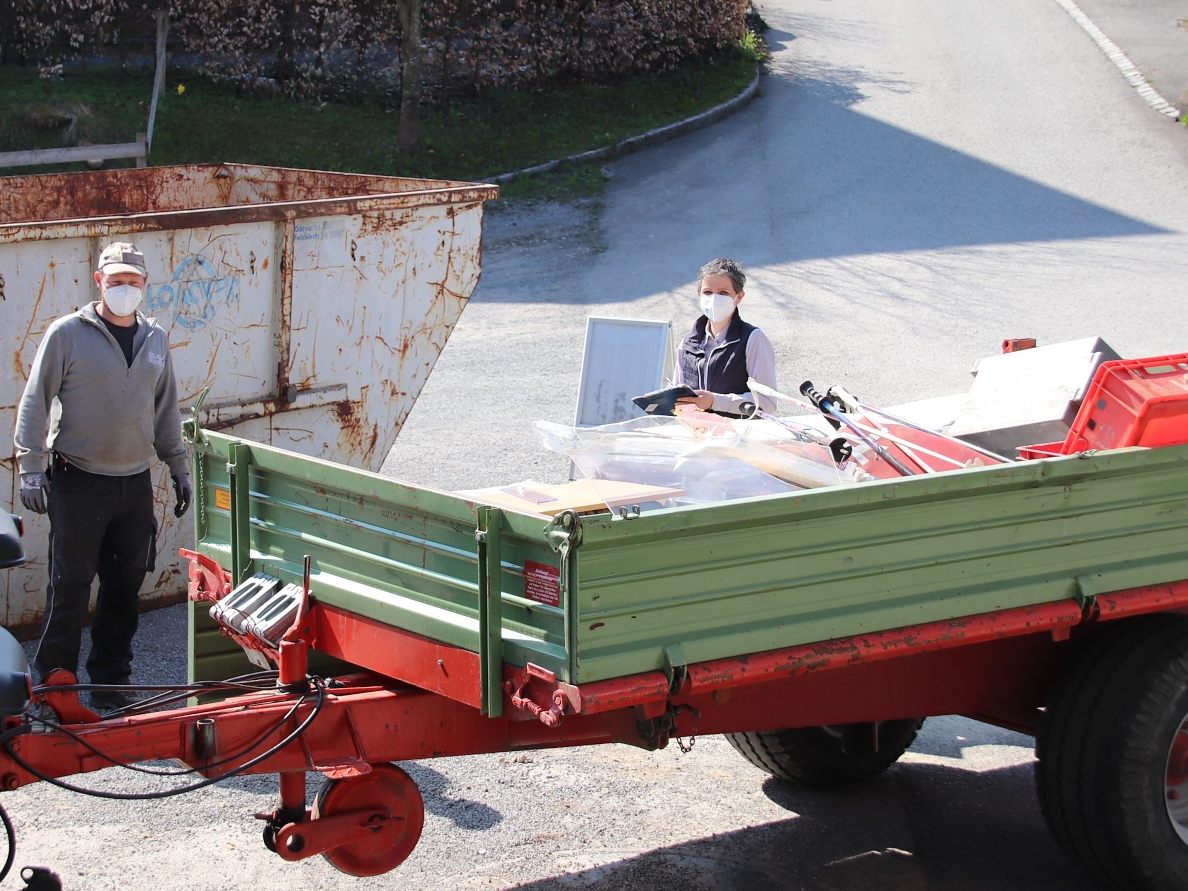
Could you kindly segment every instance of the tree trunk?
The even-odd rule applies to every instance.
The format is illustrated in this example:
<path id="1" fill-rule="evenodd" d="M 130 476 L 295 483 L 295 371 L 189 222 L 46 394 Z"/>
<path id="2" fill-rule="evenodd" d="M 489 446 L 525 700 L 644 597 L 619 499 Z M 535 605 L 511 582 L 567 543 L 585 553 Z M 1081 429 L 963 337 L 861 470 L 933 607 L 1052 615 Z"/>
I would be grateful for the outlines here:
<path id="1" fill-rule="evenodd" d="M 421 91 L 421 12 L 422 0 L 398 0 L 397 5 L 400 18 L 402 34 L 401 67 L 401 102 L 396 147 L 398 152 L 411 150 L 416 147 L 419 138 L 420 124 L 419 118 Z"/>

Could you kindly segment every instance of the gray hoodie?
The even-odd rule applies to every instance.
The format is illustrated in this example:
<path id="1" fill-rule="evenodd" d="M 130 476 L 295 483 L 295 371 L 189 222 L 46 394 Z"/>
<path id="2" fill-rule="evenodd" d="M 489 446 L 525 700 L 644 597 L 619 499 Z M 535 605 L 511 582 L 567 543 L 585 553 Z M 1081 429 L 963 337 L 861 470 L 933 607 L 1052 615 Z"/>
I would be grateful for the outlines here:
<path id="1" fill-rule="evenodd" d="M 188 473 L 188 460 L 182 440 L 176 386 L 166 333 L 156 322 L 137 313 L 138 325 L 133 344 L 133 361 L 129 367 L 119 344 L 107 329 L 92 303 L 52 323 L 39 345 L 19 407 L 14 438 L 20 472 L 45 471 L 51 449 L 81 469 L 102 475 L 127 476 L 147 470 L 154 455 L 169 465 L 171 474 Z"/>

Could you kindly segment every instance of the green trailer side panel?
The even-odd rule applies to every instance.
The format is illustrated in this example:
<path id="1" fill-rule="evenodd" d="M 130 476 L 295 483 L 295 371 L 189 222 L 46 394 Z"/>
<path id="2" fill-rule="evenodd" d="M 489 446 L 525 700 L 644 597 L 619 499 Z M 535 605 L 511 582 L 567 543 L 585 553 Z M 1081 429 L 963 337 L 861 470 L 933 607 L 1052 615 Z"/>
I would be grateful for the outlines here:
<path id="1" fill-rule="evenodd" d="M 580 542 L 565 554 L 557 528 L 540 518 L 504 511 L 481 556 L 476 534 L 484 507 L 450 495 L 251 443 L 246 500 L 248 552 L 244 573 L 266 571 L 299 582 L 303 554 L 313 557 L 312 585 L 319 600 L 492 658 L 497 648 L 511 664 L 537 663 L 575 684 L 662 668 L 676 651 L 688 662 L 699 661 L 1188 578 L 1188 447 L 1121 450 L 646 513 L 630 520 L 602 514 L 581 519 Z M 230 568 L 232 533 L 227 462 L 233 440 L 205 431 L 196 447 L 199 549 Z M 560 607 L 527 600 L 524 567 L 528 560 L 557 569 Z M 193 659 L 197 676 L 234 649 L 231 643 L 196 631 Z"/>
<path id="2" fill-rule="evenodd" d="M 664 667 L 664 648 L 675 644 L 693 662 L 1188 578 L 1188 449 L 1122 451 L 809 492 L 737 504 L 659 512 L 622 524 L 585 524 L 579 563 L 579 636 L 574 679 L 579 682 Z"/>
<path id="3" fill-rule="evenodd" d="M 242 538 L 244 553 L 234 584 L 261 571 L 299 584 L 305 554 L 312 558 L 311 588 L 321 602 L 475 652 L 482 652 L 476 505 L 445 493 L 408 486 L 378 475 L 203 431 L 201 441 L 194 444 L 198 551 L 231 570 L 239 564 L 232 551 Z M 524 598 L 524 560 L 556 564 L 557 560 L 543 533 L 544 521 L 504 524 L 498 537 L 501 599 L 501 633 L 505 658 L 517 662 L 557 663 L 565 660 L 565 613 Z M 191 677 L 223 677 L 224 660 L 241 652 L 233 642 L 218 635 L 204 611 L 191 621 Z M 240 458 L 235 494 L 228 466 L 229 454 Z"/>

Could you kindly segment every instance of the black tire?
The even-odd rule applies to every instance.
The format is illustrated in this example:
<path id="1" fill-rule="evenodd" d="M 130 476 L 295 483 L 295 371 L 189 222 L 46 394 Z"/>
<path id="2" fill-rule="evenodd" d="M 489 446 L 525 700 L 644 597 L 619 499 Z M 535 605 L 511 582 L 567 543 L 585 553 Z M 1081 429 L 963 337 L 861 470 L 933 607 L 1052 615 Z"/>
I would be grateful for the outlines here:
<path id="1" fill-rule="evenodd" d="M 915 739 L 924 719 L 906 719 L 878 722 L 873 725 L 839 725 L 729 734 L 725 737 L 748 761 L 776 777 L 807 786 L 823 788 L 837 787 L 869 779 L 883 772 L 899 759 Z M 869 736 L 871 726 L 877 734 L 877 745 L 847 746 L 844 739 L 853 731 Z"/>
<path id="2" fill-rule="evenodd" d="M 277 828 L 270 822 L 265 822 L 262 834 L 263 843 L 268 850 L 273 853 L 277 852 L 276 840 Z"/>
<path id="3" fill-rule="evenodd" d="M 1188 790 L 1188 617 L 1153 616 L 1131 620 L 1096 643 L 1048 706 L 1037 737 L 1037 788 L 1044 817 L 1063 850 L 1106 887 L 1152 891 L 1185 891 L 1188 887 L 1188 811 L 1183 803 Z"/>

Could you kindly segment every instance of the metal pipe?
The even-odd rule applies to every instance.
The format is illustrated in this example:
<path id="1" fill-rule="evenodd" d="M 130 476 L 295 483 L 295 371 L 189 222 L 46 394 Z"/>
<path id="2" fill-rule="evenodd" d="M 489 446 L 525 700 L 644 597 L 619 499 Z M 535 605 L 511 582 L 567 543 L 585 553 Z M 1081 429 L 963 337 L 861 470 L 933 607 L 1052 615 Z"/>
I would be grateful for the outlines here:
<path id="1" fill-rule="evenodd" d="M 802 394 L 817 408 L 822 412 L 850 430 L 865 444 L 869 447 L 881 458 L 899 473 L 904 476 L 911 476 L 915 473 L 893 456 L 883 447 L 877 443 L 839 410 L 832 400 L 818 392 L 810 381 L 804 381 L 800 388 Z"/>

